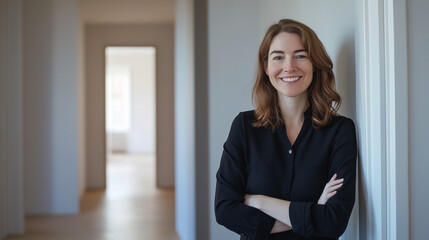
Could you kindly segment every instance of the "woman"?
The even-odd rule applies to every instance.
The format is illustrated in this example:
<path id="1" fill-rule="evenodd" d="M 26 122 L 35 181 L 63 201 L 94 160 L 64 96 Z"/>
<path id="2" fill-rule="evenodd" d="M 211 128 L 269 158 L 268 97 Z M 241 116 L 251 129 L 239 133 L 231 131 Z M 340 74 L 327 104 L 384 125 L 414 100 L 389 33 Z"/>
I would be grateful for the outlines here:
<path id="1" fill-rule="evenodd" d="M 253 91 L 255 110 L 241 113 L 234 119 L 228 138 L 224 145 L 224 150 L 217 176 L 215 211 L 217 221 L 229 229 L 241 235 L 241 239 L 265 240 L 270 239 L 336 239 L 344 232 L 354 204 L 355 196 L 356 139 L 353 121 L 336 113 L 341 103 L 341 98 L 334 88 L 333 64 L 316 34 L 308 26 L 292 20 L 284 19 L 269 28 L 260 46 L 258 58 L 258 72 Z"/>

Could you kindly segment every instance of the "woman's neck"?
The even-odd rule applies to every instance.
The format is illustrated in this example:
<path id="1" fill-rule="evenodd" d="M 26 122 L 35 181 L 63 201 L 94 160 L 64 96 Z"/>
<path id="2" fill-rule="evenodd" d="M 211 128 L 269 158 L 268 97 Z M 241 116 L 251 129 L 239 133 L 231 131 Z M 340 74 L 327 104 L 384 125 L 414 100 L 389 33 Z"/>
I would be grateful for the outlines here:
<path id="1" fill-rule="evenodd" d="M 292 124 L 293 125 L 301 125 L 304 120 L 304 114 L 305 110 L 309 107 L 309 103 L 308 101 L 307 94 L 305 93 L 295 97 L 289 97 L 279 94 L 279 105 L 283 119 L 284 120 L 286 125 Z"/>

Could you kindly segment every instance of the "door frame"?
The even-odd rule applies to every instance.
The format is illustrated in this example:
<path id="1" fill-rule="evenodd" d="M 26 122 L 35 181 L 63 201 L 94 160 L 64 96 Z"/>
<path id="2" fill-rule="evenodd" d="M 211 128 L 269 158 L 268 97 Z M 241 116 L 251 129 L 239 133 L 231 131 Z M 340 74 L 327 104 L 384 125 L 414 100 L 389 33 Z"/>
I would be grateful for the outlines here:
<path id="1" fill-rule="evenodd" d="M 105 121 L 105 47 L 110 46 L 154 46 L 156 50 L 156 141 L 156 186 L 163 188 L 174 188 L 174 182 L 174 24 L 147 24 L 143 25 L 86 25 L 85 30 L 85 73 L 86 139 L 86 189 L 104 189 L 106 185 L 106 144 Z"/>
<path id="2" fill-rule="evenodd" d="M 360 221 L 359 228 L 360 239 L 409 239 L 409 218 L 408 161 L 409 157 L 408 136 L 408 64 L 406 6 L 406 0 L 365 0 L 363 1 L 355 1 L 357 12 L 356 22 L 357 92 L 357 120 L 360 155 L 359 177 L 360 181 L 359 196 Z"/>

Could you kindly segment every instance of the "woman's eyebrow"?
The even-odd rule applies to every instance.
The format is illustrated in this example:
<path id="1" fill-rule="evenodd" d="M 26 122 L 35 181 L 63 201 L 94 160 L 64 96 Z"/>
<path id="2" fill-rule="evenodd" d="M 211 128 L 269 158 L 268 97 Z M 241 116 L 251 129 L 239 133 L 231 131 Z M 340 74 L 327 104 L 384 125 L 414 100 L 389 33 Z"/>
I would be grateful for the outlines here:
<path id="1" fill-rule="evenodd" d="M 268 55 L 277 54 L 284 54 L 284 52 L 279 50 L 274 50 Z M 299 50 L 295 50 L 294 53 L 295 54 L 301 52 L 308 52 L 304 49 L 297 49 Z"/>
<path id="2" fill-rule="evenodd" d="M 276 54 L 274 53 L 280 54 L 284 54 L 284 52 L 279 50 L 274 50 L 268 55 Z"/>
<path id="3" fill-rule="evenodd" d="M 298 49 L 300 50 L 295 50 L 294 53 L 304 52 L 308 52 L 304 49 Z"/>

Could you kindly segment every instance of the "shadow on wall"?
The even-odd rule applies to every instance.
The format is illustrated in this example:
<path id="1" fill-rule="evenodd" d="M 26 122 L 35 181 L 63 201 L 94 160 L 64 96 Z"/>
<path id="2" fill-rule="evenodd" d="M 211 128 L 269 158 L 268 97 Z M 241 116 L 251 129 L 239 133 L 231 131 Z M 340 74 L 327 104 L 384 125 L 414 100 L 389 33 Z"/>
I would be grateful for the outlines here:
<path id="1" fill-rule="evenodd" d="M 349 37 L 349 38 L 344 40 L 342 44 L 338 54 L 336 58 L 336 71 L 335 75 L 336 79 L 336 86 L 342 98 L 342 105 L 340 111 L 341 114 L 350 118 L 354 120 L 356 119 L 355 108 L 356 110 L 356 85 L 355 62 L 355 45 L 354 39 Z"/>
<path id="2" fill-rule="evenodd" d="M 336 74 L 335 72 L 337 90 L 340 94 L 342 98 L 342 103 L 340 111 L 340 114 L 350 118 L 356 122 L 356 80 L 355 47 L 354 35 L 352 34 L 344 40 L 337 55 L 335 60 L 336 66 Z M 346 232 L 342 235 L 341 239 L 353 239 L 357 236 L 359 236 L 359 232 L 366 231 L 365 229 L 358 229 L 366 226 L 364 223 L 359 224 L 359 220 L 364 218 L 359 218 L 360 213 L 362 217 L 366 211 L 366 206 L 361 206 L 367 201 L 361 201 L 357 198 L 364 196 L 364 189 L 359 189 L 366 184 L 359 182 L 359 179 L 363 179 L 359 175 L 362 171 L 358 169 L 358 180 L 357 185 L 358 189 L 354 208 L 352 212 Z M 357 159 L 360 159 L 359 154 Z"/>

